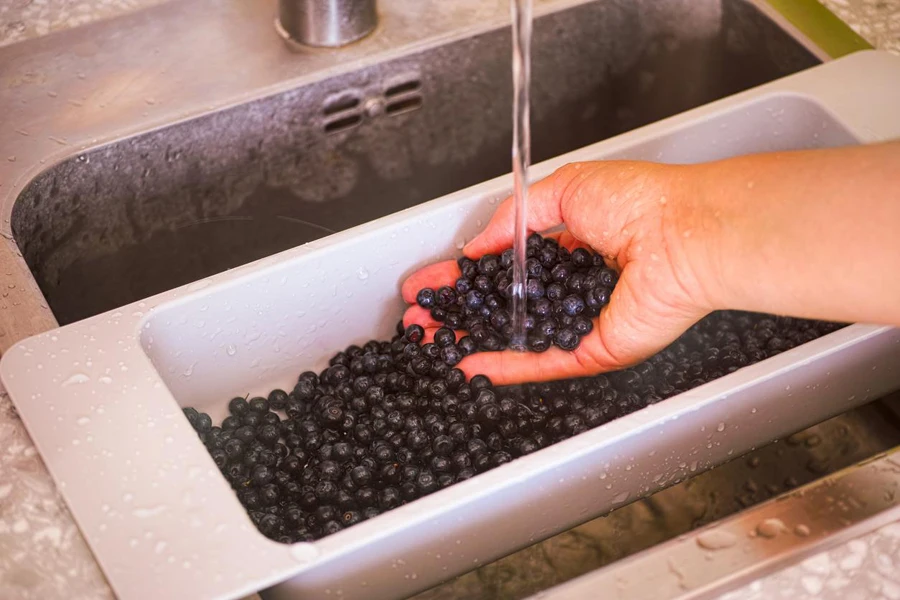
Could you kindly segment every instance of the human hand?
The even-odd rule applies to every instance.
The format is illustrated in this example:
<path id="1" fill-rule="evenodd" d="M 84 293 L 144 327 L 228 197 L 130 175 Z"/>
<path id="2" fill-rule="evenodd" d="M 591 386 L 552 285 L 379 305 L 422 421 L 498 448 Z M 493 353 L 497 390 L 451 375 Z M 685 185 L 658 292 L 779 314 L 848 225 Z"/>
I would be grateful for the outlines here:
<path id="1" fill-rule="evenodd" d="M 559 236 L 560 244 L 570 249 L 587 245 L 601 254 L 609 265 L 620 272 L 620 278 L 610 300 L 576 350 L 569 352 L 554 347 L 543 353 L 506 351 L 476 353 L 465 358 L 459 366 L 467 375 L 486 374 L 496 385 L 584 376 L 634 365 L 665 347 L 715 307 L 702 284 L 706 279 L 696 270 L 707 262 L 692 255 L 704 245 L 689 242 L 704 218 L 691 198 L 690 178 L 683 175 L 691 168 L 639 162 L 614 161 L 569 164 L 529 188 L 528 229 L 540 232 L 564 224 L 566 228 Z M 426 328 L 426 342 L 441 325 L 426 310 L 414 304 L 419 289 L 453 285 L 461 274 L 456 260 L 432 264 L 411 275 L 402 286 L 403 299 L 412 305 L 404 315 L 404 325 L 418 324 Z M 485 230 L 463 249 L 466 256 L 475 260 L 485 254 L 498 254 L 512 246 L 514 234 L 514 205 L 511 197 L 500 206 Z"/>

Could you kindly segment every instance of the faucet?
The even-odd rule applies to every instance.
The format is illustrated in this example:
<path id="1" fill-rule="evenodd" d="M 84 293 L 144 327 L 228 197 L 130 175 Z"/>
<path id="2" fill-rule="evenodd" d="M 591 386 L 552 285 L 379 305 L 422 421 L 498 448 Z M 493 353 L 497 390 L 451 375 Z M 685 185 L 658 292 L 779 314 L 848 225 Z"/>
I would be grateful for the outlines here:
<path id="1" fill-rule="evenodd" d="M 339 47 L 360 39 L 372 32 L 377 25 L 376 0 L 279 0 L 279 16 L 276 22 L 276 27 L 280 35 L 290 42 L 295 42 L 303 45 L 321 47 Z"/>

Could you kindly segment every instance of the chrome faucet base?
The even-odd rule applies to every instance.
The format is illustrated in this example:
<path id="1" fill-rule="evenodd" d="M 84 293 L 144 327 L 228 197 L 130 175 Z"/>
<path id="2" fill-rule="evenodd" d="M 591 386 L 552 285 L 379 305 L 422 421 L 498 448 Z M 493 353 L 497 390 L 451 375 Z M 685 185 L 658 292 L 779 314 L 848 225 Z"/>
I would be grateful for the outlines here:
<path id="1" fill-rule="evenodd" d="M 276 30 L 287 41 L 305 46 L 322 47 L 340 47 L 366 37 L 374 30 L 377 24 L 376 0 L 279 0 L 279 16 L 276 22 Z"/>

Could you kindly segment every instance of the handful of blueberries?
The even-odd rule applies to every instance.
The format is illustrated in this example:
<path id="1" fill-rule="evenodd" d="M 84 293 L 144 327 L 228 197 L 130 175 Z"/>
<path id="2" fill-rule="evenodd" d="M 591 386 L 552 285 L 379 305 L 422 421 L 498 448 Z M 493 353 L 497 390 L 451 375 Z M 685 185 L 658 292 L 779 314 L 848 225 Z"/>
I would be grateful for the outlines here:
<path id="1" fill-rule="evenodd" d="M 632 369 L 592 377 L 496 388 L 486 376 L 477 375 L 468 380 L 456 366 L 468 353 L 505 349 L 511 336 L 508 310 L 511 251 L 477 260 L 460 259 L 462 275 L 454 287 L 420 291 L 417 301 L 445 325 L 436 332 L 433 343 L 424 343 L 424 328 L 399 324 L 393 339 L 350 346 L 332 357 L 325 371 L 302 373 L 291 391 L 273 390 L 267 397 L 235 398 L 229 402 L 230 415 L 216 427 L 209 416 L 189 407 L 183 411 L 262 534 L 284 543 L 315 540 L 681 392 L 835 330 L 840 325 L 746 313 L 720 312 L 707 317 L 664 351 Z M 539 352 L 553 344 L 571 351 L 588 332 L 616 284 L 616 275 L 598 256 L 581 249 L 569 252 L 553 241 L 534 234 L 528 240 L 528 349 Z M 453 329 L 469 332 L 459 340 Z"/>
<path id="2" fill-rule="evenodd" d="M 543 352 L 555 345 L 564 350 L 574 350 L 593 327 L 593 320 L 608 302 L 617 280 L 617 273 L 605 265 L 602 256 L 579 247 L 571 252 L 554 239 L 532 234 L 526 242 L 526 284 L 527 314 L 524 325 L 527 333 L 526 349 L 533 352 Z M 513 249 L 508 249 L 499 256 L 488 254 L 476 261 L 466 258 L 459 259 L 461 274 L 454 287 L 421 290 L 416 297 L 418 305 L 430 310 L 431 316 L 451 329 L 470 332 L 465 348 L 468 353 L 476 350 L 493 351 L 506 349 L 513 338 L 510 289 L 512 280 Z"/>

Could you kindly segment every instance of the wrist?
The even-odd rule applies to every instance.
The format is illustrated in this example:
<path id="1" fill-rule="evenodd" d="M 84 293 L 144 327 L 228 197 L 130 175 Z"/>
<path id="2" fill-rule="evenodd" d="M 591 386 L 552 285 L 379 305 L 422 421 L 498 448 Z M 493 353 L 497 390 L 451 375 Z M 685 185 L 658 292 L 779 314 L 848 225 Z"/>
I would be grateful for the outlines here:
<path id="1" fill-rule="evenodd" d="M 662 231 L 675 274 L 692 303 L 698 308 L 708 312 L 730 308 L 735 305 L 733 286 L 729 282 L 729 276 L 733 271 L 734 261 L 726 256 L 728 246 L 725 224 L 730 208 L 722 202 L 723 195 L 715 193 L 715 184 L 710 185 L 710 168 L 706 165 L 671 166 L 665 187 L 668 191 L 666 201 L 662 207 L 663 221 Z"/>

